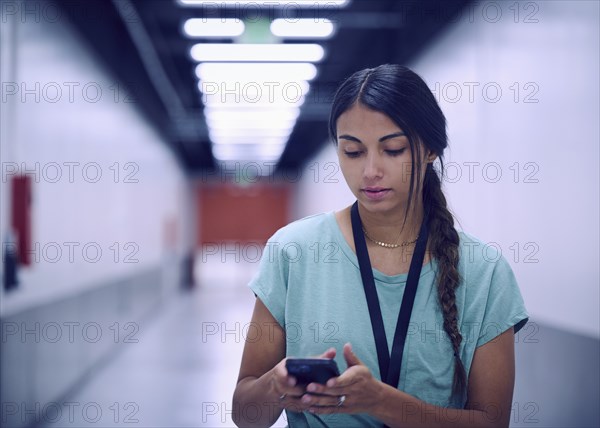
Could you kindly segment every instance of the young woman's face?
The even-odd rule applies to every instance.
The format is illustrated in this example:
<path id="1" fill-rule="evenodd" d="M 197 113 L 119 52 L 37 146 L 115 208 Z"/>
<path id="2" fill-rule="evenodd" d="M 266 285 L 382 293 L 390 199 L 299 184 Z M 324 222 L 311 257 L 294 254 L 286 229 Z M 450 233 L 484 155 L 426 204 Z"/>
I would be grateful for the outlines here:
<path id="1" fill-rule="evenodd" d="M 337 124 L 337 150 L 341 170 L 350 189 L 359 201 L 370 211 L 383 212 L 400 209 L 404 212 L 408 199 L 412 167 L 410 145 L 402 130 L 386 114 L 375 111 L 357 103 L 338 117 Z M 435 154 L 426 159 L 426 149 L 421 145 L 422 166 L 421 183 L 424 176 L 427 161 L 435 159 Z"/>

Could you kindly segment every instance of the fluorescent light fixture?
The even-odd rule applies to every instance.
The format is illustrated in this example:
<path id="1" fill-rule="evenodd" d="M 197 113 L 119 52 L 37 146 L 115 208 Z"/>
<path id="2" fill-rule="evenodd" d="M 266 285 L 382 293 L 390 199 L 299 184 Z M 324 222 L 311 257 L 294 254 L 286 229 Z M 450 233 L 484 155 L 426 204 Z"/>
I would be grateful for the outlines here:
<path id="1" fill-rule="evenodd" d="M 209 128 L 214 131 L 221 131 L 224 133 L 228 131 L 234 132 L 241 129 L 248 130 L 254 130 L 257 134 L 261 131 L 266 132 L 273 132 L 277 131 L 283 133 L 287 133 L 291 134 L 292 130 L 295 126 L 295 122 L 289 123 L 284 123 L 270 124 L 265 122 L 251 123 L 245 122 L 232 125 L 233 124 L 221 123 L 208 123 Z"/>
<path id="2" fill-rule="evenodd" d="M 274 145 L 250 144 L 219 144 L 217 145 L 213 145 L 213 149 L 218 149 L 222 153 L 226 153 L 235 154 L 236 152 L 250 154 L 248 153 L 253 153 L 274 154 L 279 152 L 286 144 Z"/>
<path id="3" fill-rule="evenodd" d="M 196 61 L 201 62 L 209 61 L 218 62 L 228 61 L 231 62 L 246 61 L 267 62 L 318 62 L 322 60 L 325 54 L 323 47 L 318 44 L 255 44 L 229 43 L 201 43 L 193 45 L 190 52 L 192 58 Z"/>
<path id="4" fill-rule="evenodd" d="M 285 144 L 279 145 L 233 145 L 228 144 L 224 145 L 213 145 L 212 149 L 214 157 L 220 160 L 252 160 L 256 161 L 261 160 L 277 160 L 283 152 L 285 148 Z"/>
<path id="5" fill-rule="evenodd" d="M 219 38 L 228 37 L 237 37 L 244 33 L 245 26 L 242 20 L 231 18 L 193 18 L 187 20 L 184 24 L 183 29 L 186 35 L 190 37 L 215 37 Z"/>
<path id="6" fill-rule="evenodd" d="M 248 113 L 252 114 L 256 113 L 267 114 L 276 114 L 282 110 L 280 107 L 260 106 L 233 106 L 224 105 L 220 106 L 209 106 L 205 107 L 204 112 L 205 115 L 210 115 L 218 113 L 224 113 L 243 114 Z M 293 106 L 288 109 L 283 109 L 288 110 L 293 112 L 295 117 L 299 116 L 300 108 L 295 106 Z"/>
<path id="7" fill-rule="evenodd" d="M 178 3 L 183 6 L 188 6 L 212 8 L 239 8 L 244 6 L 278 8 L 285 8 L 289 9 L 296 8 L 336 8 L 345 7 L 349 2 L 349 0 L 297 0 L 293 1 L 277 0 L 223 0 L 219 1 L 211 0 L 178 0 Z"/>
<path id="8" fill-rule="evenodd" d="M 268 175 L 272 171 L 272 167 L 268 167 L 269 164 L 275 166 L 277 163 L 281 155 L 273 156 L 263 156 L 259 158 L 255 156 L 248 156 L 244 159 L 239 156 L 232 157 L 222 156 L 213 152 L 214 156 L 221 166 L 222 168 L 226 168 L 228 170 L 233 170 L 236 168 L 247 168 L 245 164 L 256 165 L 256 164 L 263 165 L 261 168 L 261 175 Z"/>
<path id="9" fill-rule="evenodd" d="M 280 122 L 295 121 L 298 117 L 300 113 L 300 108 L 280 109 L 252 109 L 248 108 L 243 110 L 205 109 L 204 114 L 207 120 L 213 122 L 225 121 L 231 123 L 244 122 L 248 121 L 252 122 L 256 121 L 267 120 L 273 122 Z"/>
<path id="10" fill-rule="evenodd" d="M 219 137 L 217 138 L 211 139 L 212 143 L 216 145 L 241 145 L 245 146 L 252 145 L 284 145 L 289 137 L 226 137 Z"/>
<path id="11" fill-rule="evenodd" d="M 287 19 L 279 18 L 272 21 L 270 28 L 272 33 L 276 36 L 284 38 L 329 38 L 333 35 L 334 29 L 333 23 L 329 19 L 318 20 L 309 18 L 301 19 Z"/>
<path id="12" fill-rule="evenodd" d="M 285 80 L 289 81 L 300 80 L 309 81 L 315 78 L 317 74 L 317 69 L 315 65 L 307 62 L 293 63 L 247 63 L 210 62 L 199 64 L 196 68 L 196 74 L 199 79 L 207 81 L 234 80 L 239 79 L 242 77 L 246 80 Z"/>
<path id="13" fill-rule="evenodd" d="M 235 123 L 224 120 L 207 120 L 207 124 L 211 129 L 220 130 L 250 129 L 281 130 L 289 130 L 293 128 L 295 124 L 295 120 L 289 121 L 283 121 L 273 122 L 268 120 L 258 121 L 239 121 Z"/>
<path id="14" fill-rule="evenodd" d="M 239 138 L 250 137 L 279 137 L 281 138 L 290 136 L 293 128 L 283 129 L 258 129 L 238 128 L 233 129 L 209 129 L 209 139 L 214 140 L 223 137 Z"/>
<path id="15" fill-rule="evenodd" d="M 197 86 L 202 93 L 202 101 L 205 106 L 220 105 L 234 105 L 247 107 L 252 105 L 259 106 L 275 106 L 292 107 L 301 105 L 304 101 L 305 96 L 309 92 L 310 86 L 307 81 L 286 81 L 278 82 L 271 80 L 264 81 L 200 81 Z"/>
<path id="16" fill-rule="evenodd" d="M 282 139 L 280 144 L 245 143 L 233 143 L 219 144 L 221 143 L 212 144 L 212 151 L 215 158 L 222 160 L 235 160 L 233 161 L 250 160 L 254 161 L 261 160 L 277 160 L 281 155 L 285 148 L 287 139 Z"/>
<path id="17" fill-rule="evenodd" d="M 261 99 L 256 101 L 251 101 L 240 99 L 236 102 L 233 96 L 224 97 L 219 94 L 214 94 L 210 95 L 202 95 L 202 101 L 205 107 L 225 107 L 233 109 L 241 109 L 255 107 L 259 108 L 262 107 L 280 107 L 284 108 L 293 107 L 301 107 L 305 101 L 305 95 L 296 100 L 285 100 L 282 96 L 274 97 L 274 99 L 270 99 L 267 97 L 261 97 Z"/>
<path id="18" fill-rule="evenodd" d="M 212 129 L 232 130 L 241 129 L 261 129 L 286 130 L 291 128 L 295 125 L 295 120 L 285 120 L 273 121 L 268 118 L 262 118 L 262 120 L 238 120 L 234 122 L 224 119 L 207 119 L 207 125 Z"/>
<path id="19" fill-rule="evenodd" d="M 214 95 L 219 95 L 223 96 L 234 95 L 244 98 L 253 103 L 257 97 L 264 95 L 271 97 L 280 96 L 284 98 L 297 99 L 307 94 L 310 88 L 310 84 L 305 81 L 289 80 L 284 78 L 274 79 L 247 79 L 242 74 L 236 78 L 229 80 L 230 79 L 201 80 L 198 83 L 198 88 L 205 96 Z"/>

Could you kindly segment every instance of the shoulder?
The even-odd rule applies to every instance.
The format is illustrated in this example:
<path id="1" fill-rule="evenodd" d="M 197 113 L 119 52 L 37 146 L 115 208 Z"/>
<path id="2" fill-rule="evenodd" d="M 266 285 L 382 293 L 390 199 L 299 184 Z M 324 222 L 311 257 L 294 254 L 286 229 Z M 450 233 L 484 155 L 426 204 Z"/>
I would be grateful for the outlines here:
<path id="1" fill-rule="evenodd" d="M 460 239 L 459 248 L 459 254 L 462 266 L 470 270 L 493 269 L 498 262 L 505 262 L 500 245 L 495 242 L 485 242 L 479 238 L 471 234 L 464 231 L 457 231 Z"/>
<path id="2" fill-rule="evenodd" d="M 467 292 L 478 292 L 492 293 L 497 292 L 501 289 L 514 288 L 518 287 L 515 275 L 509 262 L 503 254 L 500 244 L 496 242 L 486 242 L 464 231 L 458 231 L 460 239 L 459 252 L 459 267 Z"/>
<path id="3" fill-rule="evenodd" d="M 331 231 L 331 222 L 332 212 L 324 212 L 313 214 L 291 222 L 277 230 L 269 239 L 269 243 L 288 244 L 294 243 L 301 244 L 316 241 L 321 239 Z"/>
<path id="4" fill-rule="evenodd" d="M 510 286 L 516 286 L 516 279 L 511 265 L 503 254 L 500 244 L 496 242 L 485 242 L 481 239 L 471 234 L 464 231 L 458 231 L 460 239 L 459 252 L 459 270 L 466 288 L 472 292 L 492 292 L 499 287 L 503 287 L 507 284 L 513 284 Z"/>

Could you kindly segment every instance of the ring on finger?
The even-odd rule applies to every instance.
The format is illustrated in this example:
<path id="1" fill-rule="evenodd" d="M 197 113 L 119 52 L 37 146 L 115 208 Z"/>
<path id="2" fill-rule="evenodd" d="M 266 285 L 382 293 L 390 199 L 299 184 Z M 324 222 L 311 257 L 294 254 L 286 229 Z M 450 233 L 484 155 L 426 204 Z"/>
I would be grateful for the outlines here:
<path id="1" fill-rule="evenodd" d="M 343 395 L 339 397 L 339 400 L 337 404 L 337 407 L 341 407 L 345 401 L 347 396 Z"/>
<path id="2" fill-rule="evenodd" d="M 283 393 L 285 394 L 282 394 L 279 398 L 280 401 L 285 399 L 285 398 L 287 395 L 287 393 Z"/>

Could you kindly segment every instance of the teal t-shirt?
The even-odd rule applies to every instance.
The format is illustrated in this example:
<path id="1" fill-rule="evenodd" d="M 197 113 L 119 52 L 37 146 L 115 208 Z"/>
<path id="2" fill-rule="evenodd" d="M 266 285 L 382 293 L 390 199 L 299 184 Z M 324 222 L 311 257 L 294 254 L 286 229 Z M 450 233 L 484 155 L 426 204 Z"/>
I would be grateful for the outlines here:
<path id="1" fill-rule="evenodd" d="M 350 342 L 358 358 L 366 364 L 376 378 L 380 379 L 377 353 L 357 258 L 345 239 L 332 211 L 299 219 L 278 230 L 268 241 L 263 252 L 258 271 L 248 285 L 286 332 L 286 355 L 292 357 L 316 356 L 332 346 L 337 350 L 336 360 L 341 372 L 347 368 L 342 352 L 343 344 Z M 462 281 L 456 291 L 459 326 L 463 338 L 460 355 L 468 376 L 475 349 L 512 327 L 517 331 L 526 323 L 528 315 L 512 269 L 499 250 L 460 230 L 459 271 Z M 453 349 L 445 331 L 434 278 L 437 271 L 437 261 L 433 259 L 422 267 L 402 359 L 399 389 L 426 402 L 443 407 L 463 408 L 467 397 L 450 401 L 454 366 Z M 390 351 L 407 277 L 407 273 L 390 276 L 373 269 L 388 345 Z M 368 414 L 337 414 L 316 416 L 307 412 L 285 411 L 290 428 L 334 426 L 345 427 L 384 426 Z"/>

